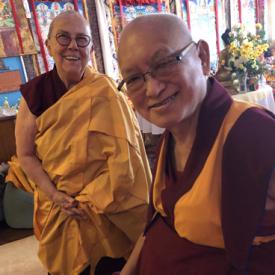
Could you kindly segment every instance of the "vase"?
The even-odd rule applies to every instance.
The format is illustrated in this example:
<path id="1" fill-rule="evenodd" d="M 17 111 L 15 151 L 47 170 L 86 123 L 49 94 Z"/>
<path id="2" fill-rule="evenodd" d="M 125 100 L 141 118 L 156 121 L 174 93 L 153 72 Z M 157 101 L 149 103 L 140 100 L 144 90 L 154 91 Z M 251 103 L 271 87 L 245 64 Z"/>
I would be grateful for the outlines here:
<path id="1" fill-rule="evenodd" d="M 238 78 L 239 84 L 238 91 L 239 93 L 243 93 L 247 92 L 247 74 L 245 73 L 240 73 L 239 75 L 238 73 Z"/>
<path id="2" fill-rule="evenodd" d="M 254 91 L 258 89 L 259 87 L 259 77 L 257 76 L 252 76 L 248 77 L 247 81 L 247 85 L 248 91 Z"/>

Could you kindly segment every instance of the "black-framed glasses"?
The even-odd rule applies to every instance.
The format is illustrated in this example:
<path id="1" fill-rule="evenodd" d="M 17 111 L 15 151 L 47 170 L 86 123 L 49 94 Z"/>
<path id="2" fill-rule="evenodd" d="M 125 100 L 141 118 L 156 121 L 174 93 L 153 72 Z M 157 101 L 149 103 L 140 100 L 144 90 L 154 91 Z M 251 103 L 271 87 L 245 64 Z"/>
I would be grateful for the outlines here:
<path id="1" fill-rule="evenodd" d="M 146 80 L 146 74 L 159 80 L 164 80 L 168 78 L 178 69 L 177 65 L 181 63 L 184 56 L 188 53 L 192 46 L 197 44 L 193 41 L 192 41 L 181 49 L 170 55 L 164 58 L 156 64 L 152 65 L 148 71 L 144 73 L 138 73 L 130 76 L 124 79 L 120 82 L 118 86 L 118 90 L 121 90 L 125 83 L 126 85 L 127 91 L 129 94 L 133 94 L 139 91 L 144 89 Z"/>
<path id="2" fill-rule="evenodd" d="M 55 37 L 57 42 L 62 46 L 68 46 L 71 42 L 74 39 L 76 42 L 77 46 L 82 48 L 86 47 L 90 44 L 91 40 L 90 36 L 82 34 L 77 36 L 74 38 L 73 39 L 70 35 L 63 33 L 57 33 Z"/>

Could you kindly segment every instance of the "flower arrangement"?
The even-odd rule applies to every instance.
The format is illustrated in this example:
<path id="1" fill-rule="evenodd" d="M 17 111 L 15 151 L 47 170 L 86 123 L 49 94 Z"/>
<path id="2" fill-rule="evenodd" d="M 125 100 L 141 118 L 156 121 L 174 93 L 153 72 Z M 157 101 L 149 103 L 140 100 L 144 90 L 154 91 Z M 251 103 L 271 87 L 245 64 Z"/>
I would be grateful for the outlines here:
<path id="1" fill-rule="evenodd" d="M 238 74 L 242 74 L 246 73 L 248 77 L 261 75 L 265 70 L 265 64 L 263 54 L 269 47 L 268 42 L 264 39 L 265 33 L 260 23 L 256 23 L 256 34 L 253 34 L 245 30 L 244 26 L 238 25 L 234 26 L 229 34 L 228 56 L 228 60 L 226 66 L 233 72 Z"/>

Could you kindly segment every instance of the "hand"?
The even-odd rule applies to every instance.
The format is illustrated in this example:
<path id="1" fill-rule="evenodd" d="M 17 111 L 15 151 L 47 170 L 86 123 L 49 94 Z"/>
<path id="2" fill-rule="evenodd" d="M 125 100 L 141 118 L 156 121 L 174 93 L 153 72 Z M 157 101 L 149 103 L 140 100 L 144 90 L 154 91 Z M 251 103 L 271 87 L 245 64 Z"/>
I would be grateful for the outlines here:
<path id="1" fill-rule="evenodd" d="M 72 217 L 78 219 L 87 219 L 87 215 L 85 213 L 83 209 L 78 208 L 78 201 L 68 195 L 63 192 L 56 190 L 52 196 L 51 195 L 51 200 L 60 207 L 63 212 Z"/>

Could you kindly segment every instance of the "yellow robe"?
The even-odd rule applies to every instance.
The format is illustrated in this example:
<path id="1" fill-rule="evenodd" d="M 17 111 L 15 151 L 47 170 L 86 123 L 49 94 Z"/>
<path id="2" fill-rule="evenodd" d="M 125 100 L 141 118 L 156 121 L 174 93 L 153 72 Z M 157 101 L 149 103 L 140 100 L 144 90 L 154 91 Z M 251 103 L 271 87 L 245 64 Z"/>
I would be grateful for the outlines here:
<path id="1" fill-rule="evenodd" d="M 34 192 L 35 203 L 34 222 L 34 230 L 39 242 L 39 256 L 42 262 L 49 272 L 54 275 L 74 275 L 80 273 L 86 266 L 91 265 L 92 275 L 96 263 L 102 256 L 121 257 L 128 256 L 138 236 L 143 230 L 148 201 L 148 192 L 151 176 L 141 136 L 135 116 L 123 94 L 117 92 L 114 83 L 106 76 L 95 73 L 87 68 L 83 80 L 71 89 L 37 119 L 36 151 L 44 169 L 58 189 L 74 197 L 80 202 L 79 207 L 85 210 L 90 219 L 86 220 L 77 220 L 66 215 L 59 207 L 49 200 L 39 188 L 35 187 Z M 14 158 L 7 178 L 17 186 L 29 191 L 32 184 L 28 182 Z"/>

